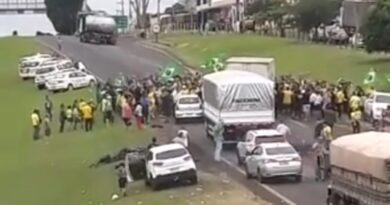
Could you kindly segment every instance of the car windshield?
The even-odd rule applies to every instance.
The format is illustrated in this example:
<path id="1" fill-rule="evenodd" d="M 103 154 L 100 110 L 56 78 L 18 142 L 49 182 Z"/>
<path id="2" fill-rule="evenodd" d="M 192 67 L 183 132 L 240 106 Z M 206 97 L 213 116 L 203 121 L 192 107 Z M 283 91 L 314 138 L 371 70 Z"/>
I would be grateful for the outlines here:
<path id="1" fill-rule="evenodd" d="M 23 62 L 21 66 L 24 68 L 29 67 L 34 67 L 38 65 L 40 63 L 33 61 L 35 62 Z"/>
<path id="2" fill-rule="evenodd" d="M 255 143 L 258 145 L 262 143 L 279 142 L 284 142 L 285 140 L 284 136 L 280 135 L 271 135 L 269 136 L 257 136 L 255 139 Z"/>
<path id="3" fill-rule="evenodd" d="M 196 104 L 200 103 L 200 101 L 198 97 L 184 97 L 179 99 L 179 104 Z"/>
<path id="4" fill-rule="evenodd" d="M 294 149 L 291 147 L 275 147 L 273 148 L 266 148 L 265 150 L 268 156 L 269 155 L 281 155 L 290 154 L 294 154 L 296 153 Z"/>
<path id="5" fill-rule="evenodd" d="M 54 70 L 54 68 L 52 67 L 46 67 L 48 68 L 43 68 L 36 71 L 36 74 L 39 74 L 37 75 L 41 74 L 45 74 L 50 72 Z"/>
<path id="6" fill-rule="evenodd" d="M 388 95 L 376 95 L 375 100 L 375 102 L 380 103 L 385 103 L 390 104 L 390 96 Z"/>
<path id="7" fill-rule="evenodd" d="M 184 149 L 173 149 L 175 150 L 171 150 L 163 152 L 156 154 L 156 159 L 159 160 L 163 160 L 168 159 L 175 158 L 183 156 L 187 154 L 187 151 Z"/>

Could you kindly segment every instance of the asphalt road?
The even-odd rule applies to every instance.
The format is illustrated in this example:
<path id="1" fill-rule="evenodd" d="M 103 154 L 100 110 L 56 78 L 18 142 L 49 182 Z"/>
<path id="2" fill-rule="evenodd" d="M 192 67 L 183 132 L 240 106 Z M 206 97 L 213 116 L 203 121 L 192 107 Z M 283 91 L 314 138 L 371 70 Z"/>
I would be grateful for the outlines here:
<path id="1" fill-rule="evenodd" d="M 62 42 L 62 52 L 72 59 L 83 61 L 90 70 L 104 80 L 115 77 L 121 72 L 127 75 L 145 76 L 156 71 L 161 66 L 173 61 L 160 53 L 143 47 L 137 43 L 135 39 L 129 38 L 120 39 L 117 46 L 82 44 L 75 38 L 71 37 L 63 37 Z M 251 189 L 265 189 L 269 191 L 277 193 L 288 201 L 290 205 L 320 205 L 325 204 L 327 182 L 316 182 L 314 178 L 314 157 L 312 152 L 308 149 L 313 142 L 314 121 L 306 122 L 295 121 L 287 119 L 286 123 L 291 129 L 293 133 L 293 137 L 289 141 L 300 151 L 304 161 L 304 167 L 303 180 L 300 184 L 287 180 L 279 180 L 269 183 L 264 186 L 253 186 L 253 182 L 245 182 L 246 180 L 242 169 L 237 166 L 235 154 L 230 150 L 224 151 L 223 155 L 224 161 L 229 169 L 234 170 L 238 175 L 243 183 L 252 183 Z M 184 125 L 190 132 L 191 143 L 195 144 L 197 149 L 202 152 L 202 156 L 212 160 L 213 154 L 213 144 L 206 137 L 203 124 L 186 124 Z M 169 123 L 164 133 L 165 137 L 169 138 L 174 136 L 176 131 L 180 127 Z M 345 125 L 336 125 L 335 130 L 336 135 L 346 134 L 351 132 L 349 126 Z M 38 39 L 54 47 L 57 46 L 56 39 L 49 37 L 43 37 Z"/>

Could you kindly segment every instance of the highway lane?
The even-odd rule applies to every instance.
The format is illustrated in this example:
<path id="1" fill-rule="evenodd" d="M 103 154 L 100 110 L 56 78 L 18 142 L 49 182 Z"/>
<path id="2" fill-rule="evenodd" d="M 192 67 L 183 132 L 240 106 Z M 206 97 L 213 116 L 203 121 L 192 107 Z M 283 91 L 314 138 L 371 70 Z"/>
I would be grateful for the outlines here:
<path id="1" fill-rule="evenodd" d="M 135 74 L 139 76 L 143 76 L 157 71 L 160 66 L 172 62 L 167 57 L 154 51 L 148 50 L 137 44 L 135 40 L 130 38 L 124 39 L 120 39 L 118 46 L 106 46 L 86 44 L 79 43 L 78 40 L 72 37 L 63 37 L 62 51 L 71 58 L 83 61 L 91 71 L 100 77 L 104 80 L 117 76 L 119 72 L 129 75 Z M 313 138 L 314 122 L 312 121 L 307 123 L 290 120 L 286 120 L 286 124 L 291 128 L 294 137 L 289 139 L 292 144 L 300 150 L 304 160 L 304 174 L 302 183 L 297 183 L 281 180 L 275 182 L 271 182 L 266 186 L 271 188 L 293 202 L 293 204 L 304 205 L 318 205 L 325 204 L 326 192 L 326 182 L 316 182 L 314 179 L 314 155 L 306 149 L 313 143 Z M 213 157 L 213 145 L 206 137 L 203 124 L 185 124 L 191 135 L 191 143 L 193 143 L 211 158 Z M 223 154 L 224 159 L 233 167 L 237 169 L 236 155 L 230 150 L 226 150 Z M 179 127 L 178 125 L 170 125 L 165 129 L 169 129 L 165 132 L 168 138 L 173 137 Z M 336 126 L 335 130 L 337 135 L 349 133 L 350 129 L 344 126 Z M 53 46 L 57 45 L 55 38 L 46 37 L 39 39 Z M 241 180 L 246 180 L 244 175 Z M 242 169 L 238 168 L 241 173 Z"/>

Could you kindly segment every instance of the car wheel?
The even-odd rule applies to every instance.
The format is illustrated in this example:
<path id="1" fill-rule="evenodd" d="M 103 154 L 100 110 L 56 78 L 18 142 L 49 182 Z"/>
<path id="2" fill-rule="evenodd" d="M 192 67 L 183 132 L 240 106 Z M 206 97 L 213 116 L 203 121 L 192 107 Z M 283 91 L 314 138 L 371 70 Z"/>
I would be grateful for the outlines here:
<path id="1" fill-rule="evenodd" d="M 258 169 L 257 174 L 257 180 L 259 183 L 263 183 L 264 180 L 261 173 L 260 169 Z"/>
<path id="2" fill-rule="evenodd" d="M 158 180 L 156 179 L 151 179 L 150 181 L 150 185 L 152 189 L 152 190 L 156 191 L 159 190 L 160 187 L 158 186 L 160 186 Z"/>
<path id="3" fill-rule="evenodd" d="M 24 77 L 21 79 L 24 81 L 28 80 L 28 78 Z"/>
<path id="4" fill-rule="evenodd" d="M 43 85 L 38 85 L 37 88 L 38 86 L 38 90 L 43 90 L 45 86 Z"/>
<path id="5" fill-rule="evenodd" d="M 69 84 L 68 86 L 68 90 L 73 90 L 74 88 L 72 84 Z"/>
<path id="6" fill-rule="evenodd" d="M 296 175 L 295 177 L 295 181 L 299 183 L 300 182 L 302 181 L 302 175 Z"/>
<path id="7" fill-rule="evenodd" d="M 146 186 L 150 186 L 150 184 L 149 177 L 147 175 L 145 178 L 145 184 Z"/>
<path id="8" fill-rule="evenodd" d="M 196 185 L 198 183 L 198 179 L 197 175 L 192 175 L 194 176 L 190 177 L 190 179 L 189 179 L 192 185 Z"/>
<path id="9" fill-rule="evenodd" d="M 245 171 L 247 179 L 252 179 L 253 177 L 249 172 L 247 165 L 245 165 Z"/>

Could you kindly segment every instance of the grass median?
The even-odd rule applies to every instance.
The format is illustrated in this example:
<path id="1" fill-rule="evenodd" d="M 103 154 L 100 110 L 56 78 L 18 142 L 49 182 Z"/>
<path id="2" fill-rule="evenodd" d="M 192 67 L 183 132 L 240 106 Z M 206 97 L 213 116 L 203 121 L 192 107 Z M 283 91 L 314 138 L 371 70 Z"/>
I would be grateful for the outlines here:
<path id="1" fill-rule="evenodd" d="M 141 132 L 135 129 L 126 130 L 120 121 L 112 127 L 105 127 L 101 121 L 101 116 L 97 116 L 93 132 L 87 133 L 81 130 L 74 131 L 68 130 L 63 134 L 58 133 L 58 111 L 60 103 L 71 104 L 76 99 L 89 99 L 95 97 L 91 89 L 85 89 L 63 93 L 53 94 L 43 91 L 38 91 L 31 81 L 22 81 L 17 74 L 17 63 L 19 58 L 24 55 L 36 52 L 40 49 L 33 39 L 25 38 L 0 38 L 0 83 L 1 103 L 0 110 L 1 116 L 0 171 L 0 204 L 18 204 L 41 205 L 49 204 L 64 205 L 78 204 L 99 205 L 109 204 L 166 205 L 174 203 L 179 205 L 194 204 L 207 204 L 220 205 L 228 203 L 247 205 L 266 204 L 259 199 L 251 195 L 249 191 L 232 182 L 228 184 L 222 182 L 223 180 L 208 174 L 201 173 L 201 184 L 197 186 L 171 189 L 159 192 L 153 192 L 146 188 L 142 182 L 131 184 L 129 188 L 129 197 L 115 202 L 111 201 L 111 195 L 118 192 L 117 183 L 114 167 L 109 165 L 96 168 L 88 168 L 91 164 L 107 154 L 115 153 L 122 148 L 143 145 L 150 141 L 151 131 L 147 130 Z M 52 136 L 38 141 L 33 141 L 30 114 L 35 107 L 43 110 L 44 97 L 46 93 L 50 95 L 55 106 L 52 127 Z"/>
<path id="2" fill-rule="evenodd" d="M 342 49 L 336 46 L 330 46 L 318 45 L 307 42 L 300 42 L 296 40 L 267 37 L 256 35 L 230 35 L 226 34 L 205 36 L 185 34 L 172 35 L 165 36 L 163 40 L 169 43 L 173 46 L 173 51 L 179 56 L 191 64 L 198 67 L 208 59 L 219 55 L 230 56 L 244 56 L 273 57 L 276 59 L 277 73 L 282 74 L 302 75 L 307 76 L 313 79 L 327 80 L 334 82 L 341 78 L 352 81 L 356 84 L 362 84 L 364 78 L 371 67 L 376 69 L 378 76 L 389 75 L 388 67 L 390 67 L 390 57 L 379 54 L 368 54 L 360 50 Z M 379 85 L 385 89 L 390 89 L 390 83 Z"/>

